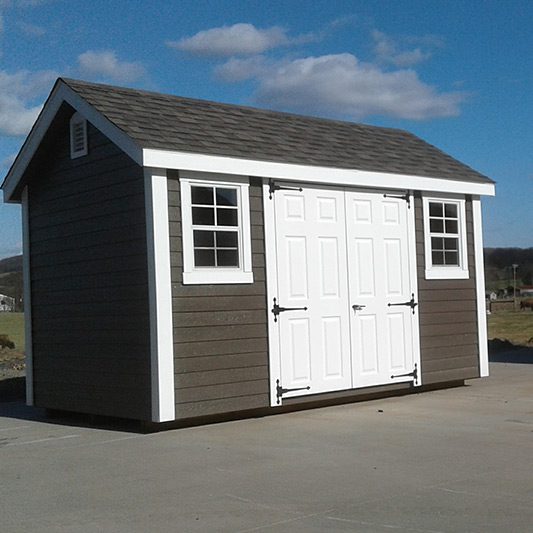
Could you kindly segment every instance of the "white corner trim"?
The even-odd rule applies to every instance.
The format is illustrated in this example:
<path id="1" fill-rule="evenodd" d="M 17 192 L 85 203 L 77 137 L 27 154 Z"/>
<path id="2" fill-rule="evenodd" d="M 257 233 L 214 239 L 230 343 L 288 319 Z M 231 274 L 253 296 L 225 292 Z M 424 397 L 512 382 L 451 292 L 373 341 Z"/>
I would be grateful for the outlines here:
<path id="1" fill-rule="evenodd" d="M 33 376 L 33 358 L 32 335 L 31 291 L 30 262 L 30 237 L 28 199 L 28 188 L 24 187 L 22 194 L 22 219 L 23 241 L 23 282 L 24 316 L 25 350 L 26 382 L 26 402 L 29 406 L 34 405 Z"/>
<path id="2" fill-rule="evenodd" d="M 87 120 L 140 165 L 143 165 L 142 149 L 124 132 L 109 120 L 62 81 L 60 79 L 53 89 L 17 157 L 6 177 L 2 185 L 5 201 L 10 203 L 13 194 L 23 174 L 43 139 L 62 103 L 67 102 Z"/>
<path id="3" fill-rule="evenodd" d="M 270 407 L 279 407 L 282 403 L 282 399 L 277 404 L 277 398 L 276 379 L 281 378 L 280 339 L 279 322 L 274 322 L 272 313 L 270 313 L 270 305 L 274 297 L 277 297 L 278 285 L 276 238 L 275 211 L 275 203 L 274 199 L 269 199 L 269 183 L 263 182 L 264 225 L 265 251 L 267 298 L 268 330 L 268 343 L 269 365 L 270 387 Z"/>
<path id="4" fill-rule="evenodd" d="M 468 254 L 466 222 L 466 201 L 464 196 L 455 196 L 448 194 L 443 194 L 433 195 L 423 194 L 423 217 L 424 239 L 425 269 L 425 279 L 431 280 L 440 279 L 469 279 Z M 459 226 L 459 246 L 460 266 L 433 266 L 432 261 L 431 236 L 429 220 L 429 201 L 440 202 L 448 201 L 457 204 L 459 218 L 458 222 Z"/>
<path id="5" fill-rule="evenodd" d="M 480 372 L 480 377 L 485 377 L 489 375 L 488 343 L 485 284 L 482 226 L 482 218 L 481 203 L 479 197 L 473 197 L 472 202 L 474 237 L 475 269 L 476 281 L 477 312 L 478 324 L 479 362 Z"/>
<path id="6" fill-rule="evenodd" d="M 146 168 L 145 173 L 145 185 L 148 265 L 150 310 L 152 413 L 152 422 L 162 422 L 175 420 L 174 359 L 171 274 L 167 183 L 166 170 Z"/>
<path id="7" fill-rule="evenodd" d="M 344 169 L 243 159 L 237 158 L 152 149 L 143 149 L 143 164 L 150 167 L 232 174 L 319 183 L 333 185 L 409 190 L 418 190 L 464 194 L 489 195 L 495 195 L 495 187 L 493 183 L 476 183 L 464 181 L 379 172 L 362 171 L 353 169 Z"/>
<path id="8" fill-rule="evenodd" d="M 414 196 L 411 192 L 409 199 L 411 208 L 407 210 L 408 251 L 409 275 L 411 292 L 414 296 L 416 302 L 419 301 L 417 264 L 416 239 L 415 202 Z M 422 386 L 422 370 L 420 342 L 420 327 L 419 316 L 420 318 L 419 308 L 415 308 L 417 309 L 412 317 L 411 326 L 413 357 L 414 363 L 417 363 L 418 376 L 417 381 L 413 383 L 414 387 Z"/>

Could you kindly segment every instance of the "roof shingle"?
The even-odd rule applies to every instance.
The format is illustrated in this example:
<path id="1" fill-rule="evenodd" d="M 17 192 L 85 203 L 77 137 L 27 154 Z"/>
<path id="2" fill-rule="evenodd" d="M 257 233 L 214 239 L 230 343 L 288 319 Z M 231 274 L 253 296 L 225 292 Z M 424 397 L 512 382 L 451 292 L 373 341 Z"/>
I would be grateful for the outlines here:
<path id="1" fill-rule="evenodd" d="M 62 79 L 67 85 L 141 146 L 147 148 L 297 164 L 396 173 L 483 183 L 491 180 L 407 131 L 304 116 L 136 90 L 67 79 Z"/>

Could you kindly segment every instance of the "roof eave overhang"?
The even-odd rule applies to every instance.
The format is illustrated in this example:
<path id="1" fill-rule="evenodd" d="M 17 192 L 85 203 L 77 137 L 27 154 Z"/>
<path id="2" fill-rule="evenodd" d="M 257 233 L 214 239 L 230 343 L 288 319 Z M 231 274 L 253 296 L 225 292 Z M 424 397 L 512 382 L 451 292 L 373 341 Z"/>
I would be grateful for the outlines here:
<path id="1" fill-rule="evenodd" d="M 21 201 L 20 194 L 21 184 L 26 170 L 63 102 L 68 103 L 136 162 L 142 166 L 142 149 L 123 131 L 79 95 L 64 82 L 58 79 L 21 149 L 7 174 L 1 187 L 4 193 L 4 201 L 10 203 L 17 203 Z"/>
<path id="2" fill-rule="evenodd" d="M 153 149 L 143 149 L 143 160 L 144 167 L 228 174 L 287 180 L 295 182 L 312 182 L 330 185 L 435 192 L 454 194 L 484 195 L 495 196 L 495 185 L 492 181 L 480 182 L 465 180 L 382 172 L 293 164 L 208 155 Z"/>

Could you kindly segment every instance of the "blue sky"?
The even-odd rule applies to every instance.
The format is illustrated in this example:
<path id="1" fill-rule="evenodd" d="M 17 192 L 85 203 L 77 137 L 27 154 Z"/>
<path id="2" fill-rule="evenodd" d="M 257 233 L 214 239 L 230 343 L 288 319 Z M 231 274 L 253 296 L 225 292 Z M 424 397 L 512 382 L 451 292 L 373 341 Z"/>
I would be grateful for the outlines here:
<path id="1" fill-rule="evenodd" d="M 58 75 L 202 98 L 407 129 L 497 181 L 497 197 L 484 200 L 484 236 L 486 246 L 533 247 L 533 36 L 533 2 L 516 0 L 378 1 L 337 0 L 275 1 L 162 1 L 0 0 L 0 179 L 2 179 Z M 0 258 L 21 252 L 20 207 L 0 203 Z"/>

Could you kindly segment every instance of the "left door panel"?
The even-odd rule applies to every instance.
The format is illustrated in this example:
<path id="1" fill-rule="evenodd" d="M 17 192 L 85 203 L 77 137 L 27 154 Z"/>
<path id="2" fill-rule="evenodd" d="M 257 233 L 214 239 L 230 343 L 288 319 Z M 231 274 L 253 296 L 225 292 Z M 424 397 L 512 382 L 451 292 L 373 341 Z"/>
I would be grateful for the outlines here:
<path id="1" fill-rule="evenodd" d="M 284 389 L 301 389 L 285 393 L 283 398 L 351 388 L 352 384 L 348 290 L 348 282 L 346 268 L 346 242 L 344 191 L 316 188 L 304 190 L 278 190 L 274 196 L 277 267 L 277 304 L 284 308 L 297 308 L 281 312 L 277 317 L 279 330 L 280 384 Z"/>

